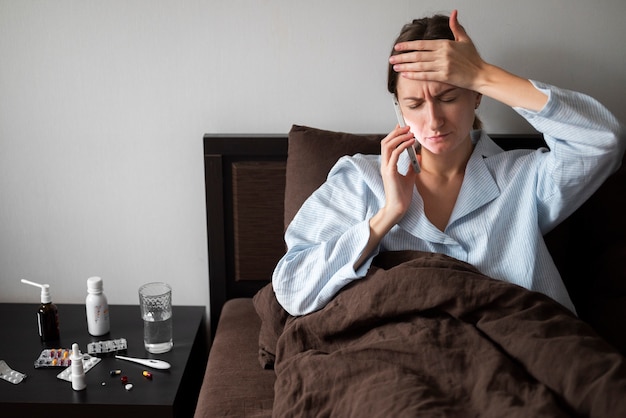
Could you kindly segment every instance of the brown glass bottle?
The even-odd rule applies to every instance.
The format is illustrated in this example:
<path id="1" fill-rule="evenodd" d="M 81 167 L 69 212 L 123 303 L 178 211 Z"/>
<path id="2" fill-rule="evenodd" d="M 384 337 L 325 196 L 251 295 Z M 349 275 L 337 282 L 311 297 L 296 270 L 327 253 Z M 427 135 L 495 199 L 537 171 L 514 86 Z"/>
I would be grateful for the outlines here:
<path id="1" fill-rule="evenodd" d="M 37 317 L 40 337 L 42 342 L 49 342 L 58 341 L 60 337 L 58 315 L 58 311 L 56 305 L 51 302 L 46 303 L 41 303 L 37 312 Z"/>

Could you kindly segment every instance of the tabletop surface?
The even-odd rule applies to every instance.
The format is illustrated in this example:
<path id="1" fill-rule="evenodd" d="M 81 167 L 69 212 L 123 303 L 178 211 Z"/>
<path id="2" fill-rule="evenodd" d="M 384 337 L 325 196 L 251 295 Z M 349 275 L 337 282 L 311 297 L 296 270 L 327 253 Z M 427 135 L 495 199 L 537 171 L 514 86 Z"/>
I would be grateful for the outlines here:
<path id="1" fill-rule="evenodd" d="M 58 304 L 60 331 L 60 341 L 48 347 L 41 342 L 37 330 L 36 312 L 39 304 L 18 304 L 2 303 L 0 307 L 0 328 L 2 335 L 0 346 L 0 360 L 4 360 L 11 368 L 27 375 L 25 380 L 16 385 L 0 379 L 0 405 L 33 404 L 127 405 L 144 406 L 173 405 L 186 369 L 195 365 L 187 365 L 191 351 L 200 329 L 204 327 L 204 307 L 194 306 L 173 306 L 173 334 L 174 346 L 170 352 L 156 355 L 148 353 L 143 347 L 143 323 L 138 305 L 110 305 L 111 332 L 101 337 L 94 337 L 88 334 L 84 304 Z M 120 354 L 132 357 L 161 359 L 170 363 L 172 368 L 164 371 L 117 359 L 112 355 L 100 356 L 103 360 L 86 373 L 87 388 L 81 392 L 72 390 L 71 383 L 57 378 L 63 368 L 35 368 L 34 363 L 44 348 L 71 348 L 73 343 L 78 343 L 81 351 L 87 353 L 87 343 L 121 338 L 127 339 L 128 349 Z M 133 387 L 129 392 L 121 381 L 121 376 L 126 376 Z M 152 372 L 152 379 L 148 379 L 141 374 L 145 370 Z M 110 371 L 117 369 L 123 372 L 118 376 L 111 376 Z"/>

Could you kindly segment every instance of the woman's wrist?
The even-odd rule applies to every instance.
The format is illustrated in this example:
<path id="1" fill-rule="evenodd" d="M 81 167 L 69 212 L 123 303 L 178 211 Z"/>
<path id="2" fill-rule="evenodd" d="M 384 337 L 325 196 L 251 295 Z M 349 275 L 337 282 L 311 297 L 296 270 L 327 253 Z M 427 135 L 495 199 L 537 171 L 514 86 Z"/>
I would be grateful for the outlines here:
<path id="1" fill-rule="evenodd" d="M 379 242 L 391 229 L 397 222 L 397 216 L 390 216 L 387 208 L 385 206 L 379 210 L 380 211 L 371 218 L 369 223 L 372 236 L 375 240 Z"/>
<path id="2" fill-rule="evenodd" d="M 494 65 L 489 64 L 485 64 L 482 73 L 477 82 L 477 87 L 476 91 L 484 95 L 499 101 L 511 107 L 518 107 L 537 112 L 541 110 L 547 102 L 548 98 L 546 94 L 539 90 L 527 79 L 520 77 Z"/>

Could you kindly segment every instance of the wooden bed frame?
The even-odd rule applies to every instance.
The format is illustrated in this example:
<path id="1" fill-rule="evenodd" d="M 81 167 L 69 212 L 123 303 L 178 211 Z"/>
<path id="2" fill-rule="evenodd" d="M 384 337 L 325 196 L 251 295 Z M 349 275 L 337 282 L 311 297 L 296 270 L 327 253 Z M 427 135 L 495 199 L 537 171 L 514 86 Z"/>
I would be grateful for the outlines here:
<path id="1" fill-rule="evenodd" d="M 282 238 L 285 172 L 287 153 L 287 135 L 250 135 L 206 134 L 204 140 L 207 228 L 208 238 L 210 306 L 212 335 L 214 335 L 223 305 L 229 299 L 240 297 L 251 297 L 270 280 L 274 266 L 284 252 L 284 242 Z"/>

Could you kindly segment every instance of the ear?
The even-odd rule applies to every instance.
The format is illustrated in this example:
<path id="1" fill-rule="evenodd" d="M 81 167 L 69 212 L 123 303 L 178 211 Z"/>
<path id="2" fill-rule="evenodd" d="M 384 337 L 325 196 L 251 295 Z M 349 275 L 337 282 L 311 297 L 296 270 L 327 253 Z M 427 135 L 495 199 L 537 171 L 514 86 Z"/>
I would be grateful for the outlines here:
<path id="1" fill-rule="evenodd" d="M 477 97 L 476 95 L 475 109 L 479 109 L 478 108 L 480 105 L 482 98 L 482 94 L 478 93 L 476 93 Z"/>

